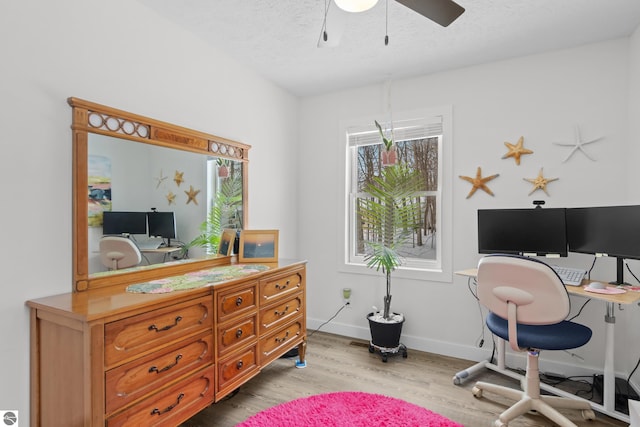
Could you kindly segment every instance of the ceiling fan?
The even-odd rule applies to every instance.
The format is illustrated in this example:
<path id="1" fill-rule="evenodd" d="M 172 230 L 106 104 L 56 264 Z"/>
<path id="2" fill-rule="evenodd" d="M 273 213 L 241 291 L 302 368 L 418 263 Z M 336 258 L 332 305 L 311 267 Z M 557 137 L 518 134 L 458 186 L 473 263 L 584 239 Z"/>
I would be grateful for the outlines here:
<path id="1" fill-rule="evenodd" d="M 446 27 L 458 18 L 465 10 L 462 6 L 451 0 L 395 0 L 399 3 L 409 8 L 435 22 L 444 27 Z"/>
<path id="2" fill-rule="evenodd" d="M 330 0 L 326 5 L 322 34 L 318 44 L 319 47 L 336 45 L 339 39 L 345 24 L 345 18 L 343 14 L 333 14 L 331 21 L 329 23 L 327 17 L 332 1 L 343 11 L 350 12 L 363 12 L 370 9 L 376 5 L 379 0 Z M 440 25 L 446 27 L 456 20 L 466 9 L 452 0 L 394 0 L 397 2 Z M 328 23 L 332 28 L 332 34 L 338 34 L 337 38 L 333 37 L 333 42 L 329 41 L 327 27 Z M 388 44 L 388 35 L 385 38 L 385 44 Z"/>

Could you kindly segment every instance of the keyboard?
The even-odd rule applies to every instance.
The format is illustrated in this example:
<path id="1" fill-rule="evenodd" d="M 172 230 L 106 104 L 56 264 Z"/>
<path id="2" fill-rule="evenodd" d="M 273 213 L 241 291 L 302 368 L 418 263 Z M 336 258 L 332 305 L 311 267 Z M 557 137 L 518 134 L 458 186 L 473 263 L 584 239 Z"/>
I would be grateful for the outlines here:
<path id="1" fill-rule="evenodd" d="M 580 286 L 582 281 L 586 275 L 587 271 L 583 269 L 567 267 L 553 266 L 552 267 L 556 272 L 561 279 L 564 284 L 570 286 Z"/>
<path id="2" fill-rule="evenodd" d="M 149 239 L 135 242 L 140 250 L 151 250 L 158 249 L 163 243 L 163 239 L 161 238 L 149 238 Z"/>

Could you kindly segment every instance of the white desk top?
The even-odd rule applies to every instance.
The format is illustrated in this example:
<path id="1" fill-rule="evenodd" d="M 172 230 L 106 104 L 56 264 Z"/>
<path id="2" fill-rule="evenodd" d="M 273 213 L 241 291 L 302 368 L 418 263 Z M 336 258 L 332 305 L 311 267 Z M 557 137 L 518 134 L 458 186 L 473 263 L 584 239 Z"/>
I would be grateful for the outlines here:
<path id="1" fill-rule="evenodd" d="M 630 291 L 620 294 L 601 294 L 587 291 L 583 289 L 591 280 L 584 279 L 581 286 L 565 286 L 569 294 L 582 296 L 593 299 L 602 300 L 608 302 L 623 304 L 628 305 L 640 301 L 640 292 L 634 291 Z M 455 274 L 467 277 L 471 277 L 473 278 L 477 277 L 477 268 L 473 268 L 457 271 L 456 270 Z"/>

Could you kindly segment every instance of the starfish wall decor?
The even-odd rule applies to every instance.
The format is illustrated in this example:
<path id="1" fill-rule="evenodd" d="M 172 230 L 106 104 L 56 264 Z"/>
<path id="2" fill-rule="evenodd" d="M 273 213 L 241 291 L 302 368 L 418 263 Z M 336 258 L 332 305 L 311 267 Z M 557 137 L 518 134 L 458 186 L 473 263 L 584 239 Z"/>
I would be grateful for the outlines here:
<path id="1" fill-rule="evenodd" d="M 183 177 L 184 172 L 182 172 L 176 171 L 174 175 L 174 180 L 177 186 L 179 187 L 184 180 Z"/>
<path id="2" fill-rule="evenodd" d="M 161 168 L 159 176 L 155 178 L 155 179 L 157 183 L 156 188 L 159 188 L 163 181 L 167 179 L 169 177 L 163 176 L 163 172 Z"/>
<path id="3" fill-rule="evenodd" d="M 189 191 L 184 191 L 188 198 L 186 204 L 189 204 L 192 200 L 196 206 L 198 203 L 196 197 L 200 191 L 201 190 L 195 190 L 192 185 L 190 187 Z"/>
<path id="4" fill-rule="evenodd" d="M 595 161 L 584 149 L 584 145 L 590 144 L 597 141 L 603 139 L 600 137 L 587 141 L 583 141 L 580 132 L 578 125 L 574 125 L 574 143 L 569 143 L 553 142 L 553 144 L 561 146 L 568 146 L 573 147 L 567 156 L 562 162 L 566 162 L 576 151 L 581 151 L 589 160 Z"/>
<path id="5" fill-rule="evenodd" d="M 165 197 L 166 197 L 168 204 L 168 205 L 175 204 L 175 200 L 176 196 L 173 192 L 170 191 Z"/>
<path id="6" fill-rule="evenodd" d="M 504 159 L 511 157 L 515 158 L 516 165 L 520 165 L 520 160 L 522 155 L 528 154 L 532 154 L 534 152 L 523 147 L 524 139 L 522 135 L 518 141 L 515 145 L 508 142 L 503 143 L 508 147 L 509 151 L 501 158 Z"/>
<path id="7" fill-rule="evenodd" d="M 499 174 L 495 174 L 487 177 L 482 178 L 481 167 L 478 166 L 476 176 L 477 177 L 473 178 L 466 176 L 458 176 L 462 179 L 471 183 L 473 186 L 466 198 L 468 199 L 470 197 L 475 193 L 477 189 L 481 189 L 491 196 L 494 196 L 493 192 L 490 190 L 486 184 L 488 182 L 499 176 Z"/>
<path id="8" fill-rule="evenodd" d="M 558 180 L 560 178 L 544 178 L 543 173 L 543 168 L 541 168 L 537 177 L 533 179 L 523 178 L 524 180 L 530 182 L 535 186 L 529 194 L 530 196 L 534 192 L 538 190 L 542 190 L 545 194 L 549 195 L 546 188 L 548 183 Z"/>

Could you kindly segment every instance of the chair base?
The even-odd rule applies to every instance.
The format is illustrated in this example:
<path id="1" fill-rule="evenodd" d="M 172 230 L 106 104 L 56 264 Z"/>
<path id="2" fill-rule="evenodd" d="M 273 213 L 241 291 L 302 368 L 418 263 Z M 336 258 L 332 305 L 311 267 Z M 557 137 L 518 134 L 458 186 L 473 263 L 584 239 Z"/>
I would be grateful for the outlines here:
<path id="1" fill-rule="evenodd" d="M 477 382 L 472 391 L 475 397 L 480 398 L 484 390 L 518 401 L 515 404 L 503 412 L 495 423 L 495 427 L 504 427 L 508 426 L 508 422 L 522 415 L 532 411 L 544 416 L 558 425 L 562 427 L 575 427 L 577 426 L 554 408 L 581 410 L 583 419 L 590 420 L 595 419 L 595 414 L 588 402 L 573 400 L 566 398 L 554 396 L 539 396 L 537 399 L 527 395 L 527 393 L 519 390 L 484 382 Z"/>

